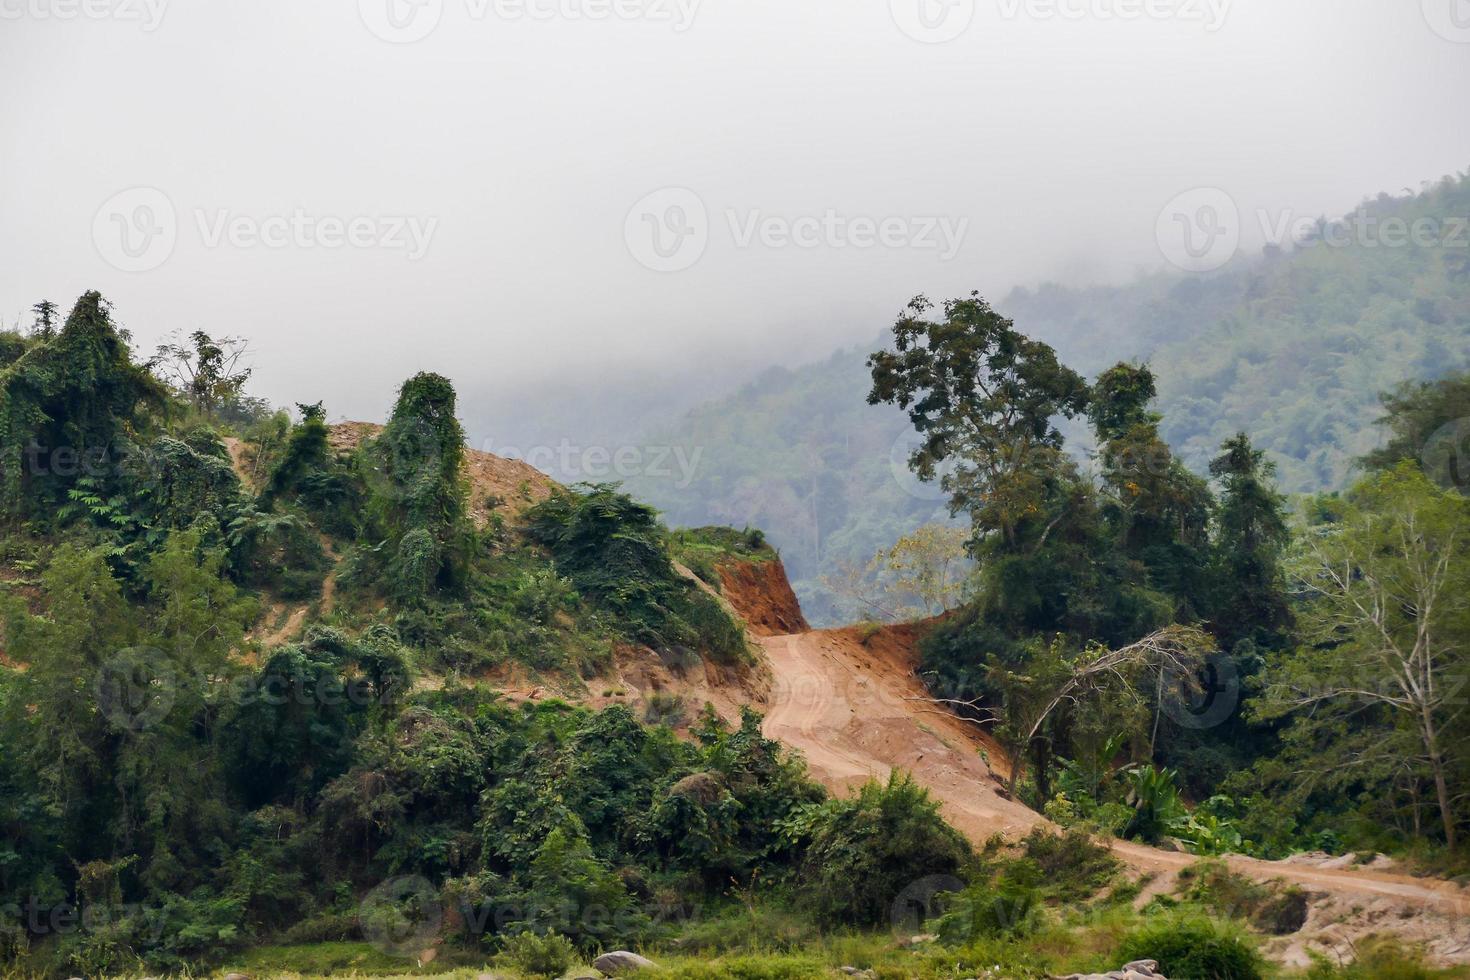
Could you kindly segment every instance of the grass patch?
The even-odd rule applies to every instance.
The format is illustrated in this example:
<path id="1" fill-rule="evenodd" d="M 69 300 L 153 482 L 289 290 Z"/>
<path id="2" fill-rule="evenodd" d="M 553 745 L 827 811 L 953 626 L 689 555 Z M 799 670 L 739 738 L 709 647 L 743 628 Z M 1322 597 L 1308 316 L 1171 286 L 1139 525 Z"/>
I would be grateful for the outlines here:
<path id="1" fill-rule="evenodd" d="M 1256 882 L 1230 870 L 1222 860 L 1208 858 L 1182 870 L 1179 875 L 1179 897 L 1208 909 L 1216 915 L 1244 920 L 1260 931 L 1272 935 L 1288 935 L 1299 931 L 1306 922 L 1309 906 L 1303 889 L 1275 882 Z"/>
<path id="2" fill-rule="evenodd" d="M 361 976 L 426 975 L 443 975 L 467 964 L 456 964 L 453 956 L 445 953 L 423 968 L 417 967 L 413 959 L 388 954 L 365 942 L 325 942 L 304 945 L 260 946 L 229 958 L 220 973 L 239 972 L 255 977 L 287 975 L 314 976 L 357 975 Z"/>

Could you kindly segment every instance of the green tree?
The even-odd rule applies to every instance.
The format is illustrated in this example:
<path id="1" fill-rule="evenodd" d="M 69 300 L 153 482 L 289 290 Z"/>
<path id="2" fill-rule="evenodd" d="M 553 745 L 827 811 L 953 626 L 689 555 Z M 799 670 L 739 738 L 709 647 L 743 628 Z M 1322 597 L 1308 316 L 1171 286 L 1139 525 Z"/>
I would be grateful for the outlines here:
<path id="1" fill-rule="evenodd" d="M 1376 424 L 1388 430 L 1389 438 L 1384 445 L 1362 457 L 1359 464 L 1370 470 L 1390 469 L 1404 460 L 1418 461 L 1442 484 L 1470 494 L 1470 423 L 1470 371 L 1427 382 L 1406 382 L 1380 397 L 1386 414 Z"/>
<path id="2" fill-rule="evenodd" d="M 303 420 L 292 429 L 280 459 L 276 464 L 261 495 L 262 505 L 268 507 L 276 498 L 300 489 L 302 482 L 312 475 L 323 473 L 329 465 L 329 434 L 325 419 L 325 410 L 321 402 L 311 404 L 297 404 Z"/>
<path id="3" fill-rule="evenodd" d="M 1217 593 L 1212 617 L 1216 634 L 1227 650 L 1243 639 L 1251 639 L 1259 646 L 1276 647 L 1285 641 L 1291 622 L 1281 561 L 1291 536 L 1285 515 L 1285 498 L 1274 489 L 1275 467 L 1243 432 L 1222 444 L 1221 453 L 1210 464 L 1210 474 L 1221 482 L 1214 548 Z"/>
<path id="4" fill-rule="evenodd" d="M 1157 394 L 1155 377 L 1147 366 L 1129 364 L 1120 362 L 1100 375 L 1093 385 L 1086 413 L 1101 444 L 1121 438 L 1137 425 L 1157 425 L 1162 417 L 1149 409 Z"/>
<path id="5" fill-rule="evenodd" d="M 215 338 L 200 329 L 189 335 L 187 344 L 174 339 L 160 345 L 147 366 L 187 398 L 196 410 L 207 416 L 214 416 L 221 406 L 240 397 L 253 369 L 242 366 L 241 362 L 251 353 L 244 338 L 226 336 Z"/>
<path id="6" fill-rule="evenodd" d="M 379 437 L 364 447 L 370 491 L 369 511 L 388 548 L 388 579 L 391 593 L 402 603 L 422 602 L 441 589 L 455 587 L 462 578 L 470 528 L 467 513 L 467 489 L 463 472 L 465 435 L 456 415 L 456 394 L 451 381 L 437 374 L 420 373 L 402 384 L 391 418 Z"/>
<path id="7" fill-rule="evenodd" d="M 1205 482 L 1187 470 L 1175 457 L 1158 432 L 1161 416 L 1149 409 L 1155 394 L 1155 379 L 1148 367 L 1120 363 L 1104 372 L 1094 385 L 1088 411 L 1101 449 L 1103 516 L 1109 525 L 1115 553 L 1139 567 L 1118 566 L 1118 580 L 1169 596 L 1179 618 L 1194 619 L 1203 600 L 1208 524 L 1213 502 Z"/>
<path id="8" fill-rule="evenodd" d="M 32 330 L 32 335 L 44 341 L 49 340 L 54 336 L 58 310 L 57 304 L 48 300 L 43 300 L 35 304 L 31 308 L 35 318 Z"/>
<path id="9" fill-rule="evenodd" d="M 1264 719 L 1290 717 L 1292 741 L 1301 746 L 1322 746 L 1322 735 L 1357 732 L 1360 736 L 1340 745 L 1331 765 L 1317 758 L 1310 772 L 1330 777 L 1338 767 L 1361 773 L 1385 760 L 1408 763 L 1430 783 L 1447 845 L 1457 844 L 1462 790 L 1456 773 L 1463 767 L 1462 696 L 1459 682 L 1470 665 L 1470 500 L 1435 486 L 1412 464 L 1407 462 L 1361 483 L 1344 503 L 1340 522 L 1309 529 L 1293 564 L 1293 575 L 1304 596 L 1299 621 L 1303 644 L 1268 673 L 1269 683 L 1256 713 Z"/>
<path id="10" fill-rule="evenodd" d="M 35 509 L 50 517 L 47 506 L 56 504 L 84 475 L 113 471 L 129 436 L 145 426 L 143 414 L 165 404 L 165 390 L 149 373 L 133 362 L 126 338 L 113 325 L 104 299 L 94 291 L 81 296 L 61 330 L 0 370 L 0 507 L 12 513 Z"/>
<path id="11" fill-rule="evenodd" d="M 1013 323 L 996 312 L 975 292 L 969 298 L 946 301 L 939 321 L 923 319 L 934 306 L 926 297 L 915 297 L 893 328 L 895 350 L 875 352 L 867 359 L 872 378 L 869 404 L 894 403 L 906 411 L 921 440 L 909 463 L 922 480 L 939 479 L 955 513 L 968 512 L 977 536 L 995 533 L 1006 551 L 1015 552 L 1044 540 L 1056 521 L 1044 516 L 1044 497 L 1059 467 L 1062 436 L 1053 423 L 1057 416 L 1073 417 L 1087 406 L 1087 386 L 1081 376 L 1061 365 L 1051 347 L 1016 332 Z"/>

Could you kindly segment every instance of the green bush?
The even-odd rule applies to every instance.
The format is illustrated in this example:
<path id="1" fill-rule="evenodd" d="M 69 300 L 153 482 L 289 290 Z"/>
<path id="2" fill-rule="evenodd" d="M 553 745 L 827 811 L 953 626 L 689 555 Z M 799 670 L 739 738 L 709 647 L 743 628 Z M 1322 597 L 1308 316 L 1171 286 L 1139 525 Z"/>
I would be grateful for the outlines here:
<path id="1" fill-rule="evenodd" d="M 1182 980 L 1262 980 L 1264 963 L 1257 951 L 1239 929 L 1197 914 L 1175 912 L 1157 917 L 1130 933 L 1123 942 L 1118 958 L 1127 961 L 1146 959 L 1158 960 L 1161 975 Z"/>
<path id="2" fill-rule="evenodd" d="M 644 723 L 652 725 L 662 725 L 676 727 L 686 719 L 687 707 L 683 696 L 675 693 L 655 692 L 649 695 L 644 712 Z"/>
<path id="3" fill-rule="evenodd" d="M 1217 915 L 1250 921 L 1260 931 L 1273 935 L 1288 935 L 1301 929 L 1307 919 L 1308 907 L 1306 895 L 1298 886 L 1287 887 L 1280 883 L 1259 883 L 1233 871 L 1223 861 L 1212 859 L 1198 862 L 1180 872 L 1179 877 L 1181 898 L 1207 908 Z"/>
<path id="4" fill-rule="evenodd" d="M 799 877 L 807 903 L 818 919 L 852 925 L 875 925 L 889 921 L 893 904 L 907 886 L 926 877 L 958 875 L 972 858 L 968 842 L 940 817 L 938 803 L 907 774 L 894 770 L 886 785 L 870 781 L 854 797 L 829 801 L 814 810 L 807 825 L 812 837 Z"/>
<path id="5" fill-rule="evenodd" d="M 966 945 L 982 938 L 1003 938 L 1025 935 L 1033 931 L 1041 904 L 1041 896 L 1034 865 L 1029 868 L 1013 867 L 992 882 L 975 884 L 945 900 L 946 910 L 939 919 L 935 930 L 944 944 L 952 946 Z"/>
<path id="6" fill-rule="evenodd" d="M 1035 863 L 1040 872 L 1040 881 L 1048 894 L 1066 902 L 1076 902 L 1090 897 L 1107 884 L 1122 865 L 1110 849 L 1094 841 L 1088 834 L 1079 830 L 1069 830 L 1060 835 L 1038 826 L 1023 841 L 1026 857 Z"/>
<path id="7" fill-rule="evenodd" d="M 551 551 L 558 573 L 568 578 L 581 595 L 613 614 L 614 624 L 627 639 L 662 651 L 696 646 L 727 662 L 748 657 L 743 628 L 713 599 L 677 572 L 671 558 L 669 537 L 653 509 L 636 502 L 609 485 L 583 485 L 574 492 L 557 493 L 526 512 L 526 527 L 530 538 Z"/>
<path id="8" fill-rule="evenodd" d="M 576 961 L 576 952 L 571 942 L 562 936 L 548 931 L 543 937 L 529 931 L 509 937 L 505 942 L 504 956 L 507 961 L 521 971 L 534 976 L 547 977 L 558 977 L 567 971 Z"/>

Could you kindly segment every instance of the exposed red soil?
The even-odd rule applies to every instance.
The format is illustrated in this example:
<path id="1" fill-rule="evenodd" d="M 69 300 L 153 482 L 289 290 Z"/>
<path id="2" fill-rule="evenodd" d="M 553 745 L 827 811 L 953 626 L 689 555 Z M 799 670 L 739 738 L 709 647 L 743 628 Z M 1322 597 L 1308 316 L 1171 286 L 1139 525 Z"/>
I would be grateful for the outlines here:
<path id="1" fill-rule="evenodd" d="M 736 614 L 746 623 L 748 629 L 757 636 L 772 636 L 806 632 L 810 629 L 787 577 L 783 564 L 778 560 L 749 561 L 731 560 L 718 565 L 722 594 Z"/>

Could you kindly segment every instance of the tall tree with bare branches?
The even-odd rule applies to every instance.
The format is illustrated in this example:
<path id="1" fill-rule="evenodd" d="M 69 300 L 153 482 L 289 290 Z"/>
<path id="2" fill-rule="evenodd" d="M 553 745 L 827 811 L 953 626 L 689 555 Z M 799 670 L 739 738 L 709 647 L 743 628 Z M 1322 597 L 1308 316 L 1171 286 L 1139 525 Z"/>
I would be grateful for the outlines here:
<path id="1" fill-rule="evenodd" d="M 187 345 L 176 337 L 160 345 L 147 366 L 161 379 L 183 394 L 198 411 L 206 415 L 214 415 L 220 406 L 240 396 L 253 370 L 242 365 L 251 351 L 243 338 L 227 337 L 216 338 L 199 329 L 189 335 Z"/>
<path id="2" fill-rule="evenodd" d="M 1118 711 L 1147 718 L 1152 694 L 1154 710 L 1158 710 L 1159 694 L 1172 684 L 1195 689 L 1209 655 L 1215 651 L 1215 643 L 1203 630 L 1174 624 L 1115 650 L 1096 644 L 1078 654 L 1069 654 L 1064 641 L 1055 640 L 1031 657 L 1024 670 L 1009 670 L 1000 666 L 991 667 L 994 682 L 1003 693 L 1000 707 L 985 707 L 979 699 L 915 698 L 935 704 L 963 709 L 963 716 L 982 725 L 996 724 L 995 733 L 1012 758 L 1010 789 L 1013 794 L 1024 771 L 1026 756 L 1044 735 L 1046 726 L 1060 710 L 1090 700 L 1109 699 Z"/>
<path id="3" fill-rule="evenodd" d="M 1464 681 L 1470 658 L 1470 499 L 1435 486 L 1410 462 L 1361 483 L 1349 497 L 1341 521 L 1309 530 L 1291 571 L 1303 599 L 1299 621 L 1303 644 L 1269 674 L 1269 683 L 1257 713 L 1261 718 L 1293 717 L 1291 740 L 1303 745 L 1317 744 L 1319 734 L 1355 733 L 1353 755 L 1341 760 L 1364 773 L 1387 762 L 1409 762 L 1430 789 L 1439 809 L 1445 841 L 1452 848 L 1458 840 L 1458 809 L 1464 794 L 1455 774 L 1464 760 L 1463 740 L 1453 735 L 1465 712 Z M 1302 778 L 1319 780 L 1324 774 L 1306 769 Z M 1407 760 L 1382 758 L 1408 752 Z"/>

